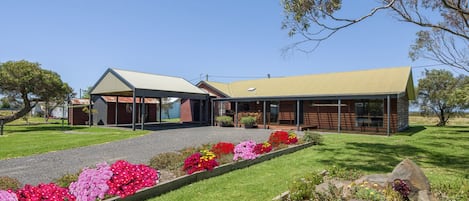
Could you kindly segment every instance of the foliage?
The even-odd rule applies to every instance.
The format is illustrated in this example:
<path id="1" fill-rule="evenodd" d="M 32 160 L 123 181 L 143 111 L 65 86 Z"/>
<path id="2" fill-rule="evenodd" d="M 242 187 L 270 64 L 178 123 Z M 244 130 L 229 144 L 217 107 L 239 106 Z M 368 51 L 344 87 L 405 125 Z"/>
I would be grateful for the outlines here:
<path id="1" fill-rule="evenodd" d="M 257 155 L 254 151 L 255 145 L 256 147 L 256 142 L 255 142 L 251 140 L 247 140 L 249 141 L 244 141 L 235 146 L 233 160 L 236 161 L 240 159 L 245 160 L 251 160 L 257 158 L 258 154 Z"/>
<path id="2" fill-rule="evenodd" d="M 401 195 L 404 200 L 409 200 L 410 188 L 408 184 L 404 181 L 400 179 L 395 179 L 392 184 L 392 186 L 393 190 L 397 192 Z"/>
<path id="3" fill-rule="evenodd" d="M 5 201 L 18 201 L 18 199 L 15 193 L 10 190 L 6 191 L 4 190 L 0 190 L 0 200 Z"/>
<path id="4" fill-rule="evenodd" d="M 244 116 L 246 117 L 242 117 L 240 121 L 241 121 L 242 125 L 243 123 L 245 127 L 253 127 L 256 123 L 256 117 L 250 116 Z"/>
<path id="5" fill-rule="evenodd" d="M 234 154 L 234 149 L 235 145 L 233 143 L 227 142 L 218 142 L 217 144 L 213 145 L 211 149 L 210 150 L 218 157 L 224 155 L 230 154 Z"/>
<path id="6" fill-rule="evenodd" d="M 454 181 L 450 182 L 446 180 L 443 182 L 432 183 L 432 191 L 436 196 L 440 200 L 449 200 L 447 201 L 454 200 L 469 200 L 469 180 L 461 178 L 458 178 Z"/>
<path id="7" fill-rule="evenodd" d="M 368 12 L 359 14 L 348 15 L 342 11 L 353 8 L 345 7 L 342 0 L 281 0 L 284 8 L 285 17 L 282 23 L 282 28 L 287 29 L 290 37 L 300 35 L 303 39 L 291 45 L 288 49 L 296 48 L 307 52 L 312 51 L 318 47 L 321 42 L 331 37 L 339 31 L 347 28 L 371 18 L 379 13 L 388 12 L 399 21 L 407 22 L 420 27 L 424 30 L 417 32 L 417 38 L 408 55 L 414 60 L 421 57 L 433 60 L 439 63 L 461 69 L 469 72 L 469 59 L 467 56 L 469 36 L 468 21 L 467 13 L 469 13 L 467 1 L 462 1 L 444 0 L 440 1 L 418 0 L 383 0 L 377 1 L 370 5 Z M 316 44 L 311 47 L 303 46 L 310 43 Z M 434 17 L 436 12 L 439 17 Z"/>
<path id="8" fill-rule="evenodd" d="M 451 72 L 444 70 L 425 70 L 425 78 L 419 79 L 418 90 L 418 98 L 417 102 L 422 112 L 436 114 L 439 118 L 438 126 L 445 126 L 450 117 L 456 112 L 462 109 L 466 106 L 460 103 L 465 101 L 458 101 L 459 98 L 455 92 L 459 89 L 469 86 L 469 77 L 461 76 L 454 78 Z"/>
<path id="9" fill-rule="evenodd" d="M 302 140 L 305 142 L 310 142 L 316 145 L 322 144 L 323 140 L 323 138 L 321 134 L 316 132 L 309 131 L 305 131 L 303 137 L 302 135 Z"/>
<path id="10" fill-rule="evenodd" d="M 109 165 L 105 163 L 97 164 L 95 169 L 84 168 L 80 174 L 77 181 L 70 184 L 69 190 L 78 200 L 83 201 L 93 201 L 97 199 L 104 199 L 106 192 L 110 189 L 106 182 L 109 181 L 113 174 Z"/>
<path id="11" fill-rule="evenodd" d="M 64 188 L 60 187 L 53 183 L 47 184 L 42 184 L 42 183 L 34 187 L 28 184 L 27 184 L 22 188 L 17 191 L 15 191 L 19 201 L 43 200 L 66 201 L 72 201 L 76 199 L 73 195 L 69 193 L 67 188 Z"/>
<path id="12" fill-rule="evenodd" d="M 290 194 L 289 196 L 289 200 L 293 201 L 312 200 L 316 197 L 315 193 L 315 186 L 320 184 L 323 183 L 323 176 L 318 172 L 312 172 L 294 180 L 289 186 L 289 190 Z"/>
<path id="13" fill-rule="evenodd" d="M 340 167 L 338 166 L 334 165 L 326 169 L 327 171 L 327 176 L 330 178 L 339 178 L 345 180 L 355 180 L 363 176 L 363 173 L 359 170 L 353 169 L 349 169 L 345 167 Z"/>
<path id="14" fill-rule="evenodd" d="M 0 89 L 1 93 L 21 99 L 23 104 L 23 108 L 15 114 L 6 117 L 2 117 L 7 123 L 20 118 L 28 113 L 40 99 L 48 103 L 63 103 L 72 91 L 68 84 L 63 82 L 57 73 L 47 70 L 41 69 L 39 63 L 34 63 L 23 60 L 19 61 L 10 61 L 0 64 Z M 32 105 L 31 106 L 32 99 L 33 97 L 37 101 Z"/>
<path id="15" fill-rule="evenodd" d="M 182 166 L 182 162 L 181 162 L 184 158 L 181 153 L 173 152 L 164 152 L 166 153 L 162 153 L 155 156 L 150 159 L 149 166 L 155 169 L 163 169 L 174 170 L 179 168 Z"/>
<path id="16" fill-rule="evenodd" d="M 229 126 L 233 126 L 233 118 L 230 116 L 217 116 L 216 119 L 216 123 L 217 121 L 220 126 L 228 127 Z"/>
<path id="17" fill-rule="evenodd" d="M 386 200 L 386 196 L 384 194 L 386 191 L 381 190 L 377 184 L 370 185 L 365 181 L 364 183 L 355 185 L 353 182 L 351 185 L 352 197 L 353 197 L 360 200 L 379 201 L 384 201 Z"/>
<path id="18" fill-rule="evenodd" d="M 159 179 L 159 175 L 158 171 L 147 166 L 142 164 L 136 165 L 123 160 L 119 160 L 111 165 L 112 177 L 106 182 L 109 187 L 107 194 L 112 195 L 117 195 L 123 198 L 133 194 L 138 190 L 143 188 L 152 186 L 156 185 Z"/>
<path id="19" fill-rule="evenodd" d="M 54 180 L 54 184 L 55 183 L 59 186 L 64 188 L 70 186 L 71 183 L 77 181 L 79 176 L 81 172 L 77 172 L 79 173 L 70 174 L 66 174 L 62 176 L 61 177 Z"/>
<path id="20" fill-rule="evenodd" d="M 21 184 L 16 178 L 14 178 L 6 176 L 0 176 L 0 190 L 9 190 L 7 189 L 15 190 L 19 189 Z"/>

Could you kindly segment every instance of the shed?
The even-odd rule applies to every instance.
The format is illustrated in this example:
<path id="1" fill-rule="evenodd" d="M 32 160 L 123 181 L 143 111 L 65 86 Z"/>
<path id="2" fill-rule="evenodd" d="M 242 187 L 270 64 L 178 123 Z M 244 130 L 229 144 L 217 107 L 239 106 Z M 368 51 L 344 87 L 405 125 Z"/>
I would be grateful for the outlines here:
<path id="1" fill-rule="evenodd" d="M 188 99 L 206 104 L 199 104 L 198 110 L 191 110 L 194 111 L 199 111 L 199 114 L 193 114 L 199 116 L 200 122 L 209 122 L 209 115 L 202 116 L 202 111 L 208 111 L 209 94 L 195 86 L 183 78 L 131 71 L 112 68 L 108 68 L 92 88 L 90 92 L 92 103 L 98 100 L 100 96 L 114 96 L 117 100 L 121 97 L 132 97 L 133 100 L 131 109 L 132 119 L 131 123 L 134 130 L 138 119 L 137 114 L 144 121 L 140 121 L 141 128 L 144 128 L 146 108 L 145 98 L 157 98 L 161 105 L 161 98 L 166 97 L 175 97 L 183 99 Z M 142 104 L 139 104 L 140 109 L 137 109 L 137 98 L 143 98 Z M 142 113 L 138 114 L 138 110 L 143 111 Z M 120 118 L 117 114 L 115 118 Z M 202 109 L 202 105 L 206 106 Z M 120 108 L 116 107 L 117 111 Z M 158 112 L 161 116 L 161 111 Z"/>

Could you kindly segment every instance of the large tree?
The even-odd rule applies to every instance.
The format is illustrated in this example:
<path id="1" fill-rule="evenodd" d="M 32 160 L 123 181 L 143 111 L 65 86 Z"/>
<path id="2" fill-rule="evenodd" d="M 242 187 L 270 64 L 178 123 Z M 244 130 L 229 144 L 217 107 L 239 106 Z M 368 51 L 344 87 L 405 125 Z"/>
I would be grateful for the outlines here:
<path id="1" fill-rule="evenodd" d="M 39 63 L 30 62 L 25 60 L 19 61 L 10 61 L 0 64 L 0 93 L 21 100 L 23 107 L 17 112 L 8 116 L 1 116 L 0 119 L 7 123 L 20 118 L 27 114 L 36 105 L 38 101 L 44 101 L 47 105 L 59 102 L 63 103 L 64 100 L 69 96 L 72 91 L 68 84 L 63 82 L 57 73 L 47 70 L 41 68 Z"/>
<path id="2" fill-rule="evenodd" d="M 282 28 L 289 30 L 289 36 L 301 35 L 303 39 L 291 45 L 289 48 L 310 51 L 316 49 L 321 42 L 333 36 L 336 32 L 366 20 L 380 12 L 390 12 L 397 20 L 410 23 L 422 27 L 423 30 L 417 32 L 417 39 L 410 49 L 409 56 L 414 60 L 420 58 L 430 59 L 442 64 L 451 66 L 469 72 L 468 44 L 469 40 L 469 13 L 468 0 L 387 0 L 369 1 L 372 6 L 369 11 L 357 16 L 351 16 L 343 12 L 347 8 L 343 8 L 342 0 L 281 0 L 284 7 L 285 17 Z M 313 45 L 308 45 L 304 46 L 302 45 L 313 43 Z"/>
<path id="3" fill-rule="evenodd" d="M 425 77 L 418 81 L 418 97 L 416 101 L 422 112 L 429 114 L 436 114 L 439 119 L 438 126 L 445 126 L 448 121 L 453 114 L 468 107 L 467 96 L 469 85 L 469 77 L 462 75 L 455 77 L 448 70 L 425 70 Z"/>

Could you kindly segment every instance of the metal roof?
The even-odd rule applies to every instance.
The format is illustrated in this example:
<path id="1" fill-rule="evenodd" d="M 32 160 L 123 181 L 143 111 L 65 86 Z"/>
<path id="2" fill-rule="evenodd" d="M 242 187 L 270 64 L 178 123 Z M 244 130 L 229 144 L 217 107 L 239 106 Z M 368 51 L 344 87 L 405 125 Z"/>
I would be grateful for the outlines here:
<path id="1" fill-rule="evenodd" d="M 184 79 L 177 77 L 159 75 L 125 70 L 109 68 L 96 83 L 91 90 L 90 94 L 95 95 L 102 95 L 125 96 L 132 97 L 135 90 L 136 96 L 153 97 L 169 97 L 192 98 L 197 98 L 204 99 L 208 94 Z"/>
<path id="2" fill-rule="evenodd" d="M 245 98 L 292 97 L 321 97 L 342 96 L 340 97 L 361 96 L 394 95 L 406 93 L 410 100 L 415 99 L 415 94 L 411 69 L 410 65 L 405 67 L 387 68 L 357 71 L 333 73 L 272 78 L 239 81 L 228 83 L 202 81 L 199 86 L 204 83 L 222 93 L 227 95 L 227 98 L 234 98 L 238 99 Z"/>

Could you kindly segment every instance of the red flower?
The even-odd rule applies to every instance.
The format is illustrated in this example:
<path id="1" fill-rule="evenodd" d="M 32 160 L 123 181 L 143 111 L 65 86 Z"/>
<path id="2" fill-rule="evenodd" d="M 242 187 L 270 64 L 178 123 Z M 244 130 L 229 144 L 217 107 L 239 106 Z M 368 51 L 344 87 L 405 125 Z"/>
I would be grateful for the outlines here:
<path id="1" fill-rule="evenodd" d="M 256 144 L 255 148 L 254 146 L 254 153 L 259 154 L 269 153 L 272 149 L 272 145 L 268 142 L 265 142 L 263 143 Z"/>
<path id="2" fill-rule="evenodd" d="M 68 189 L 60 187 L 53 183 L 49 183 L 51 184 L 40 184 L 37 186 L 32 186 L 28 184 L 27 184 L 21 189 L 16 192 L 19 201 L 73 201 L 77 198 L 73 195 L 68 192 Z"/>
<path id="3" fill-rule="evenodd" d="M 281 144 L 289 144 L 289 133 L 285 131 L 276 131 L 270 134 L 268 142 L 274 147 L 278 147 Z"/>
<path id="4" fill-rule="evenodd" d="M 113 172 L 113 176 L 111 178 L 107 183 L 109 187 L 108 194 L 113 195 L 117 195 L 123 198 L 133 194 L 137 191 L 145 187 L 155 186 L 158 179 L 158 172 L 155 170 L 143 164 L 135 165 L 123 160 L 119 160 L 114 163 L 111 167 L 111 171 Z"/>
<path id="5" fill-rule="evenodd" d="M 233 143 L 227 142 L 220 142 L 212 146 L 211 151 L 216 154 L 215 155 L 219 156 L 228 154 L 232 154 L 234 153 L 234 149 L 235 145 Z"/>

